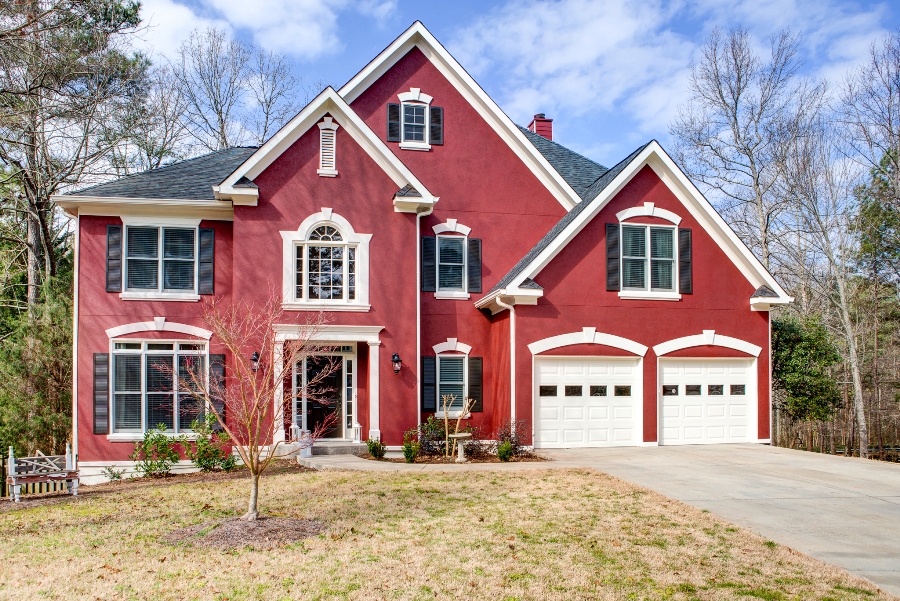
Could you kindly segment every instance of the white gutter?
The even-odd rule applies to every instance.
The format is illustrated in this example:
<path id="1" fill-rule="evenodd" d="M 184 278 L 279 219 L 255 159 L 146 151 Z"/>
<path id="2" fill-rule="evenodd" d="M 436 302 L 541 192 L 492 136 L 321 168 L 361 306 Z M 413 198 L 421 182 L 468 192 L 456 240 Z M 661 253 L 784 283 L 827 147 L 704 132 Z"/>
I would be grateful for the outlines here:
<path id="1" fill-rule="evenodd" d="M 417 428 L 422 422 L 422 417 L 421 364 L 421 297 L 421 254 L 420 250 L 421 246 L 421 218 L 432 214 L 434 206 L 431 206 L 424 212 L 416 214 L 416 237 L 415 244 L 416 266 L 416 363 L 414 368 L 417 375 L 416 380 L 416 385 Z"/>
<path id="2" fill-rule="evenodd" d="M 76 222 L 74 241 L 74 290 L 73 313 L 73 378 L 72 401 L 73 410 L 72 419 L 73 434 L 72 435 L 72 454 L 75 459 L 77 468 L 78 446 L 78 326 L 79 304 L 79 254 L 80 232 L 80 216 L 76 216 L 75 220 Z"/>
<path id="3" fill-rule="evenodd" d="M 510 407 L 511 411 L 510 420 L 511 427 L 515 429 L 516 413 L 516 386 L 515 347 L 515 326 L 516 322 L 515 313 L 515 306 L 503 302 L 498 295 L 494 301 L 501 307 L 510 311 L 510 375 L 511 379 L 510 384 Z"/>

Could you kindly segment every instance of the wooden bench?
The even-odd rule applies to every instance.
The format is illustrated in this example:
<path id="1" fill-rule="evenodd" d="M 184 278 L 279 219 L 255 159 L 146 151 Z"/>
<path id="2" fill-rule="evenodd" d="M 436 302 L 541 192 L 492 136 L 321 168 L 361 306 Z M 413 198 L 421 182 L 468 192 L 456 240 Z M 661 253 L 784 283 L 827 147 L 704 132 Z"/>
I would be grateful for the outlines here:
<path id="1" fill-rule="evenodd" d="M 10 498 L 15 502 L 19 502 L 22 485 L 47 482 L 66 482 L 68 490 L 73 496 L 77 496 L 79 473 L 75 468 L 70 446 L 67 442 L 65 455 L 55 456 L 46 456 L 38 450 L 38 456 L 32 457 L 15 457 L 13 447 L 9 446 L 9 454 L 7 464 L 7 482 Z"/>

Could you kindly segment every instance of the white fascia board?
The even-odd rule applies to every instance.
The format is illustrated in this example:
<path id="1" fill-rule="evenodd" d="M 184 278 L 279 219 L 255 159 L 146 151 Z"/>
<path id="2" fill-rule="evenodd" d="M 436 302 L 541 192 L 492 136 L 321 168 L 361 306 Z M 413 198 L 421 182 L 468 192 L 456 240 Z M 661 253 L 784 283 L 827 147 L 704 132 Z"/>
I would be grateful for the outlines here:
<path id="1" fill-rule="evenodd" d="M 624 187 L 644 166 L 650 166 L 708 233 L 745 277 L 756 288 L 765 284 L 780 296 L 766 301 L 770 304 L 784 304 L 792 302 L 793 298 L 788 295 L 718 214 L 712 206 L 676 165 L 656 141 L 652 141 L 596 198 L 584 200 L 593 204 L 568 225 L 556 239 L 536 257 L 534 261 L 511 283 L 510 288 L 517 288 L 526 278 L 534 278 Z"/>
<path id="2" fill-rule="evenodd" d="M 426 188 L 385 144 L 375 134 L 336 92 L 329 86 L 283 127 L 218 186 L 214 188 L 218 196 L 225 198 L 234 195 L 246 194 L 248 189 L 234 188 L 235 184 L 243 177 L 253 180 L 269 166 L 304 134 L 317 124 L 325 114 L 330 114 L 338 118 L 345 129 L 351 136 L 373 159 L 385 172 L 400 189 L 409 184 L 422 195 L 417 201 L 421 204 L 433 204 L 435 198 Z"/>
<path id="3" fill-rule="evenodd" d="M 417 21 L 362 70 L 340 89 L 339 94 L 350 104 L 414 47 L 418 47 L 432 63 L 504 141 L 566 210 L 570 210 L 582 200 L 572 188 L 527 139 L 512 121 L 426 28 L 421 22 Z"/>
<path id="4" fill-rule="evenodd" d="M 233 203 L 214 200 L 172 199 L 81 196 L 65 195 L 54 195 L 50 199 L 70 215 L 125 216 L 169 217 L 176 218 L 196 218 L 227 221 L 233 221 Z"/>

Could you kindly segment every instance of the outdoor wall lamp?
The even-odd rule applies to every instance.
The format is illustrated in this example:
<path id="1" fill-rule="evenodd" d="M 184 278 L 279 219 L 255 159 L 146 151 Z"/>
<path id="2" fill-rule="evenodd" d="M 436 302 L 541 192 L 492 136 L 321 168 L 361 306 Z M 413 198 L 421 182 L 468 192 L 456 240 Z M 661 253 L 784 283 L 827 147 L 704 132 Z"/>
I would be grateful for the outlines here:
<path id="1" fill-rule="evenodd" d="M 251 368 L 253 372 L 258 371 L 260 358 L 259 352 L 254 351 L 251 357 Z"/>
<path id="2" fill-rule="evenodd" d="M 393 370 L 395 374 L 399 373 L 402 367 L 402 362 L 400 358 L 398 353 L 393 353 L 391 361 L 393 365 Z"/>

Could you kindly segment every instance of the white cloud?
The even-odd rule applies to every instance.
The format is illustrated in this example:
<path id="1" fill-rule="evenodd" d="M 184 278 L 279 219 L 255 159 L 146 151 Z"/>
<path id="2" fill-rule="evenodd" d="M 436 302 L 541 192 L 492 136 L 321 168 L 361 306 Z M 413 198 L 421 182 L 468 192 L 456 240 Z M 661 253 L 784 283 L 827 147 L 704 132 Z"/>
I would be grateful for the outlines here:
<path id="1" fill-rule="evenodd" d="M 178 3 L 173 0 L 143 0 L 141 4 L 141 15 L 144 27 L 140 35 L 141 41 L 138 45 L 144 50 L 152 54 L 158 54 L 171 58 L 175 56 L 178 48 L 194 28 L 204 28 L 208 26 L 215 26 L 231 34 L 232 28 L 226 20 L 205 18 L 199 15 L 186 5 Z"/>
<path id="2" fill-rule="evenodd" d="M 396 13 L 397 7 L 397 0 L 360 0 L 357 7 L 358 11 L 365 16 L 369 16 L 375 18 L 379 25 L 384 25 L 387 20 Z"/>

